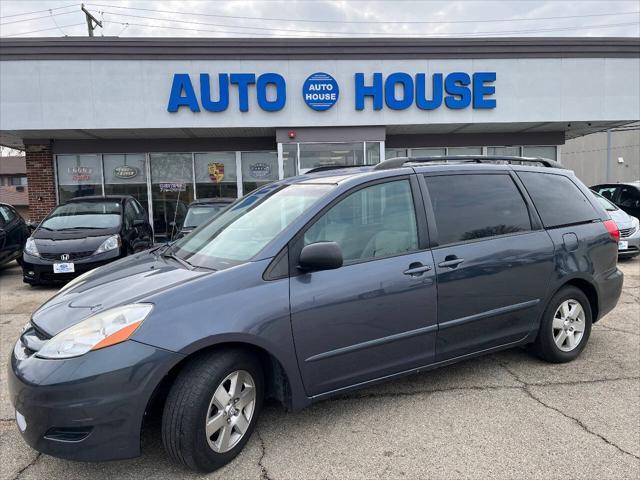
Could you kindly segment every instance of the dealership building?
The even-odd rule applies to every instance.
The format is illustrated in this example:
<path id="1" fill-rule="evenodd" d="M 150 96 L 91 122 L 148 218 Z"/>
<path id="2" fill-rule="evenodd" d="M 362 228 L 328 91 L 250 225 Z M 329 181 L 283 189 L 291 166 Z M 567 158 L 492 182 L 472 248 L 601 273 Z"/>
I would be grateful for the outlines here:
<path id="1" fill-rule="evenodd" d="M 53 206 L 75 196 L 103 194 L 132 194 L 146 207 L 157 237 L 166 237 L 190 200 L 208 197 L 238 197 L 270 181 L 299 174 L 318 166 L 374 164 L 391 157 L 407 155 L 484 154 L 540 156 L 562 161 L 559 148 L 566 140 L 640 120 L 640 40 L 632 38 L 344 39 L 96 38 L 29 38 L 0 40 L 0 144 L 25 150 L 31 216 L 41 219 Z"/>

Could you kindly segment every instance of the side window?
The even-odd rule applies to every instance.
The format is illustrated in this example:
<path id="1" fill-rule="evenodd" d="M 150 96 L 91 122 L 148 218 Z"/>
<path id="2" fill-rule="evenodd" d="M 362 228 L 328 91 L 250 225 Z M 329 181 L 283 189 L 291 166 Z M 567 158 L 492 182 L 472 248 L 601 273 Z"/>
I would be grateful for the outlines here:
<path id="1" fill-rule="evenodd" d="M 2 205 L 0 205 L 0 223 L 5 224 L 9 223 L 15 219 L 16 215 L 12 208 L 8 206 Z"/>
<path id="2" fill-rule="evenodd" d="M 618 203 L 623 207 L 636 208 L 640 206 L 640 193 L 638 189 L 634 187 L 630 186 L 625 186 L 620 188 L 620 193 Z"/>
<path id="3" fill-rule="evenodd" d="M 599 215 L 582 192 L 571 179 L 563 175 L 532 172 L 517 172 L 534 203 L 545 227 L 550 228 L 565 225 L 587 222 L 598 219 Z"/>
<path id="4" fill-rule="evenodd" d="M 129 201 L 128 200 L 125 204 L 124 211 L 124 221 L 126 228 L 131 228 L 133 225 L 136 217 L 136 213 L 133 206 L 133 202 Z"/>
<path id="5" fill-rule="evenodd" d="M 333 241 L 340 245 L 345 263 L 353 262 L 401 254 L 417 250 L 418 242 L 416 219 L 410 183 L 406 179 L 371 186 L 358 190 L 345 198 L 335 205 L 304 233 L 304 245 L 324 241 Z"/>
<path id="6" fill-rule="evenodd" d="M 595 190 L 595 191 L 600 194 L 607 199 L 613 202 L 615 202 L 616 198 L 616 187 L 600 187 Z"/>
<path id="7" fill-rule="evenodd" d="M 441 245 L 506 234 L 531 230 L 531 222 L 526 204 L 515 183 L 509 175 L 484 175 L 465 174 L 461 175 L 429 176 L 425 178 L 434 211 L 438 236 L 438 243 Z"/>

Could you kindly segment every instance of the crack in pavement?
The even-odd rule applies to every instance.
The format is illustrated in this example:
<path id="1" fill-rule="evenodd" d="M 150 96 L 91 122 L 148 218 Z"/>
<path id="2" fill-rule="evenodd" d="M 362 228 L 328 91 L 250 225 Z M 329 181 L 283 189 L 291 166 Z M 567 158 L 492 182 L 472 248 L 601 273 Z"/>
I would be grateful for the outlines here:
<path id="1" fill-rule="evenodd" d="M 256 427 L 255 433 L 259 441 L 261 449 L 261 455 L 258 461 L 258 466 L 260 467 L 261 473 L 260 480 L 272 480 L 268 473 L 267 468 L 264 466 L 263 461 L 266 454 L 266 446 L 263 438 L 258 429 Z"/>
<path id="2" fill-rule="evenodd" d="M 640 379 L 638 376 L 632 377 L 623 377 L 608 379 L 601 379 L 582 381 L 563 382 L 557 383 L 550 382 L 541 384 L 530 383 L 523 380 L 503 362 L 496 360 L 497 363 L 514 378 L 523 385 L 519 388 L 523 391 L 533 400 L 537 402 L 544 407 L 550 409 L 571 420 L 588 433 L 595 436 L 609 445 L 615 448 L 622 453 L 631 456 L 640 461 L 640 456 L 626 450 L 608 439 L 604 436 L 592 430 L 580 420 L 545 402 L 539 398 L 531 391 L 531 387 L 540 387 L 560 385 L 575 385 L 595 383 L 603 383 L 615 381 L 633 380 Z"/>
<path id="3" fill-rule="evenodd" d="M 35 464 L 41 456 L 42 454 L 38 451 L 35 457 L 34 457 L 32 461 L 27 464 L 26 466 L 19 470 L 12 480 L 16 480 L 19 479 L 24 472 Z"/>
<path id="4" fill-rule="evenodd" d="M 623 329 L 615 328 L 607 325 L 597 324 L 596 323 L 596 327 L 598 327 L 598 329 L 603 329 L 606 331 L 612 331 L 624 333 L 629 334 L 636 336 L 640 336 L 640 333 L 627 330 Z"/>
<path id="5" fill-rule="evenodd" d="M 631 456 L 640 461 L 640 456 L 637 455 L 624 449 L 608 439 L 604 436 L 590 429 L 581 421 L 577 418 L 567 414 L 559 409 L 546 403 L 534 395 L 530 390 L 529 385 L 526 385 L 522 390 L 531 398 L 547 408 L 555 411 L 568 419 L 572 420 L 586 432 L 599 438 L 607 444 L 614 447 L 622 453 Z"/>

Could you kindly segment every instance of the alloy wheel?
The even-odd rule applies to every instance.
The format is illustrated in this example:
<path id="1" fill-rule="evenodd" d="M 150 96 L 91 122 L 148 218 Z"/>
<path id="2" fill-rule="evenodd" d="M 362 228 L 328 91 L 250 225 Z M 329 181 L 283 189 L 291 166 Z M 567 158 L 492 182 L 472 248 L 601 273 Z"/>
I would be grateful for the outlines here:
<path id="1" fill-rule="evenodd" d="M 240 370 L 230 373 L 218 386 L 210 402 L 207 414 L 205 428 L 208 443 L 212 450 L 218 453 L 224 453 L 232 449 L 244 436 L 249 427 L 255 409 L 256 397 L 256 389 L 255 382 L 250 373 L 244 370 Z"/>
<path id="2" fill-rule="evenodd" d="M 585 314 L 584 310 L 579 302 L 573 299 L 569 299 L 562 302 L 558 307 L 554 315 L 552 326 L 554 340 L 557 347 L 564 352 L 569 352 L 575 349 L 580 343 L 584 335 L 585 327 Z"/>

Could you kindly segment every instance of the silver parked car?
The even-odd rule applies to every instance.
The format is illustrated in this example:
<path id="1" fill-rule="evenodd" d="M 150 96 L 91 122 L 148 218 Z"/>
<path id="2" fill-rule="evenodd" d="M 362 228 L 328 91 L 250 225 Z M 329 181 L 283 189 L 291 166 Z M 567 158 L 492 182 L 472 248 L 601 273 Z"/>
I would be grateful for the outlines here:
<path id="1" fill-rule="evenodd" d="M 594 191 L 593 193 L 601 204 L 607 211 L 618 227 L 620 234 L 618 245 L 619 258 L 631 258 L 640 254 L 640 224 L 639 219 L 630 215 L 618 207 L 605 197 Z"/>

